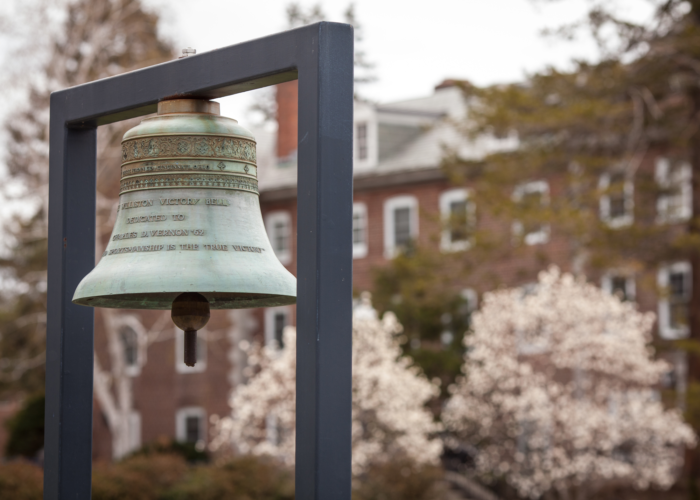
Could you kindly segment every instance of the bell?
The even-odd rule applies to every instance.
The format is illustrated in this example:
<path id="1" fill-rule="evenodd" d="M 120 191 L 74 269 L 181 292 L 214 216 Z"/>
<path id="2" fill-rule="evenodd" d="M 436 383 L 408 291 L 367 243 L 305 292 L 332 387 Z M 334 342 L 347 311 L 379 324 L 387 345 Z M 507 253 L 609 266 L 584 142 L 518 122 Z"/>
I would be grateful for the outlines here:
<path id="1" fill-rule="evenodd" d="M 139 125 L 127 131 L 123 139 L 119 206 L 115 225 L 107 247 L 95 268 L 78 285 L 73 298 L 75 304 L 98 307 L 169 310 L 176 325 L 185 331 L 185 361 L 191 366 L 196 358 L 196 332 L 207 323 L 210 310 L 277 306 L 296 303 L 296 279 L 276 258 L 264 227 L 259 203 L 255 138 L 234 119 L 220 117 L 220 103 L 199 99 L 177 99 L 159 102 L 157 116 L 144 119 Z"/>

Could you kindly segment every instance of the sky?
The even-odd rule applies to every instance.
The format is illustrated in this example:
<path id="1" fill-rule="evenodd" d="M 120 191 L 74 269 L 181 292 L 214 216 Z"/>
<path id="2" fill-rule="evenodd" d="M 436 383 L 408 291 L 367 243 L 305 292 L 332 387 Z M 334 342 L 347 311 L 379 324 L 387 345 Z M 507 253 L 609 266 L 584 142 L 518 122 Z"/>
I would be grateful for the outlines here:
<path id="1" fill-rule="evenodd" d="M 594 0 L 403 0 L 354 0 L 356 17 L 363 28 L 364 38 L 360 46 L 374 66 L 375 82 L 357 89 L 364 98 L 383 103 L 426 96 L 433 92 L 435 85 L 447 78 L 466 79 L 477 85 L 519 81 L 527 74 L 551 65 L 565 69 L 573 58 L 596 60 L 597 52 L 592 40 L 586 38 L 568 42 L 542 37 L 541 31 L 581 19 Z M 272 34 L 287 29 L 286 9 L 291 0 L 143 0 L 145 4 L 160 13 L 162 34 L 180 48 L 192 47 L 199 53 Z M 251 126 L 254 117 L 249 110 L 259 90 L 222 99 L 222 114 L 237 119 L 244 126 Z M 620 15 L 636 21 L 649 19 L 651 0 L 614 0 Z M 296 0 L 304 9 L 319 4 L 329 20 L 343 22 L 343 14 L 352 0 Z M 13 49 L 24 41 L 15 39 L 0 24 L 0 41 L 6 49 L 0 53 L 0 71 L 14 58 Z M 1 0 L 0 12 L 6 19 L 17 20 L 16 16 L 6 14 L 27 0 Z M 5 174 L 3 142 L 8 138 L 0 128 L 0 183 Z M 17 209 L 0 194 L 0 219 Z M 6 105 L 0 105 L 0 120 L 4 120 L 12 106 L 6 99 Z"/>
<path id="2" fill-rule="evenodd" d="M 589 0 L 369 0 L 355 0 L 356 17 L 363 27 L 364 35 L 362 46 L 369 60 L 375 64 L 376 82 L 362 86 L 361 95 L 381 103 L 424 96 L 433 92 L 434 86 L 446 78 L 465 78 L 478 86 L 520 80 L 525 74 L 552 65 L 565 69 L 573 58 L 595 59 L 597 54 L 593 41 L 585 39 L 569 42 L 544 38 L 540 33 L 543 28 L 552 28 L 580 19 L 590 5 Z M 286 8 L 290 0 L 144 0 L 163 16 L 163 33 L 179 47 L 191 47 L 202 52 L 286 30 Z M 350 0 L 303 0 L 298 2 L 303 7 L 320 4 L 329 21 L 343 21 L 343 14 Z M 245 115 L 253 95 L 240 95 L 222 99 L 222 113 L 245 122 Z M 647 0 L 616 0 L 620 14 L 635 20 L 647 19 L 651 11 Z"/>

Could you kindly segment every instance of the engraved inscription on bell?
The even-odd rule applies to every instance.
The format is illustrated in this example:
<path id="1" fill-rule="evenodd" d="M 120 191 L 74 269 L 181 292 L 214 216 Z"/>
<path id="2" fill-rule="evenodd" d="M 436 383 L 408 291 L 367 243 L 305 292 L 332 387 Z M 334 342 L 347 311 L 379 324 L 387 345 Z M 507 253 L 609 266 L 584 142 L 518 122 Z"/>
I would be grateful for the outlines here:
<path id="1" fill-rule="evenodd" d="M 128 232 L 130 233 L 125 233 L 113 235 L 112 237 L 112 241 L 116 241 L 118 240 L 136 238 L 138 234 L 139 233 L 133 232 Z"/>
<path id="2" fill-rule="evenodd" d="M 153 206 L 153 200 L 141 200 L 139 201 L 129 202 L 118 205 L 118 210 L 120 209 L 122 210 L 127 209 L 144 207 Z"/>
<path id="3" fill-rule="evenodd" d="M 167 215 L 149 215 L 147 216 L 140 216 L 130 217 L 126 219 L 126 223 L 129 224 L 141 223 L 150 222 L 161 222 L 167 219 Z"/>
<path id="4" fill-rule="evenodd" d="M 205 205 L 222 206 L 230 206 L 230 202 L 226 199 L 222 199 L 209 198 L 205 199 Z"/>
<path id="5" fill-rule="evenodd" d="M 160 205 L 197 205 L 201 200 L 197 198 L 160 198 Z"/>
<path id="6" fill-rule="evenodd" d="M 122 142 L 122 153 L 123 163 L 135 161 L 161 158 L 200 157 L 243 160 L 255 163 L 257 159 L 256 154 L 255 141 L 228 137 L 194 136 L 181 136 L 177 137 L 161 137 L 138 139 Z"/>

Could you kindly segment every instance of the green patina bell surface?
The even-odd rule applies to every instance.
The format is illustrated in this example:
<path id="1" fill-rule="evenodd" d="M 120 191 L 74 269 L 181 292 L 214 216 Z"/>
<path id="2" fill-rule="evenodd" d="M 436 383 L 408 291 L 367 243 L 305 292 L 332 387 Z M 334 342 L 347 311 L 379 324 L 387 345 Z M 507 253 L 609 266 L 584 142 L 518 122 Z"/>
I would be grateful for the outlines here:
<path id="1" fill-rule="evenodd" d="M 157 116 L 145 119 L 123 137 L 120 195 L 117 218 L 109 243 L 97 266 L 78 285 L 73 298 L 74 303 L 88 306 L 139 309 L 171 309 L 174 299 L 184 293 L 201 294 L 213 309 L 264 307 L 296 303 L 296 280 L 276 258 L 264 228 L 259 202 L 255 138 L 234 120 L 219 116 L 219 103 L 196 99 L 179 99 L 159 103 Z"/>

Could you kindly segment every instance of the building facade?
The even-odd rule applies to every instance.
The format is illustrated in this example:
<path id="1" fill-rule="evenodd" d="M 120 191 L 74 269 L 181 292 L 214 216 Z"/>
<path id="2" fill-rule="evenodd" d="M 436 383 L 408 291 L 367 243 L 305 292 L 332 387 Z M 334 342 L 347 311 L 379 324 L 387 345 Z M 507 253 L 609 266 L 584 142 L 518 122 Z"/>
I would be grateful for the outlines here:
<path id="1" fill-rule="evenodd" d="M 440 253 L 469 252 L 473 227 L 511 233 L 521 239 L 526 248 L 516 259 L 506 259 L 464 281 L 462 292 L 472 309 L 477 307 L 480 294 L 492 288 L 497 282 L 485 278 L 489 273 L 508 286 L 527 286 L 542 268 L 543 257 L 566 271 L 574 269 L 570 242 L 546 224 L 514 222 L 507 226 L 479 211 L 472 198 L 474 186 L 454 186 L 440 166 L 446 147 L 456 148 L 464 158 L 478 159 L 490 152 L 517 146 L 517 138 L 482 137 L 465 143 L 451 125 L 465 116 L 466 107 L 460 87 L 447 80 L 426 97 L 379 105 L 356 100 L 354 129 L 353 284 L 356 293 L 373 289 L 373 274 L 413 240 Z M 109 345 L 104 336 L 97 335 L 98 359 L 108 359 L 110 349 L 124 348 L 125 374 L 131 381 L 132 408 L 120 417 L 127 427 L 124 450 L 133 450 L 146 443 L 175 439 L 205 447 L 209 439 L 210 416 L 229 413 L 228 398 L 235 385 L 245 382 L 245 356 L 239 347 L 241 342 L 260 341 L 281 343 L 283 327 L 296 323 L 294 305 L 261 310 L 213 311 L 210 323 L 201 334 L 201 358 L 193 369 L 182 364 L 181 333 L 159 312 L 133 312 L 146 321 L 130 323 L 128 310 L 118 326 L 121 346 Z M 290 82 L 277 86 L 277 131 L 257 130 L 260 198 L 265 227 L 278 259 L 296 275 L 297 82 Z M 686 337 L 691 271 L 689 262 L 676 261 L 662 265 L 654 276 L 635 274 L 635 269 L 611 269 L 593 278 L 605 289 L 658 314 L 658 335 L 665 340 Z M 657 155 L 648 155 L 640 168 L 652 169 L 658 183 L 669 188 L 657 201 L 659 223 L 681 223 L 691 216 L 690 168 Z M 609 175 L 601 177 L 600 217 L 612 227 L 634 224 L 634 182 Z M 107 460 L 115 456 L 113 435 L 107 416 L 109 403 L 96 398 L 94 421 L 94 459 Z M 564 189 L 557 180 L 543 178 L 513 187 L 513 200 L 546 205 Z M 686 367 L 683 354 L 668 355 L 675 367 L 668 383 L 683 391 Z M 445 224 L 445 220 L 462 221 L 463 227 Z M 623 186 L 617 191 L 606 190 L 610 185 Z M 123 396 L 113 390 L 114 399 Z"/>

